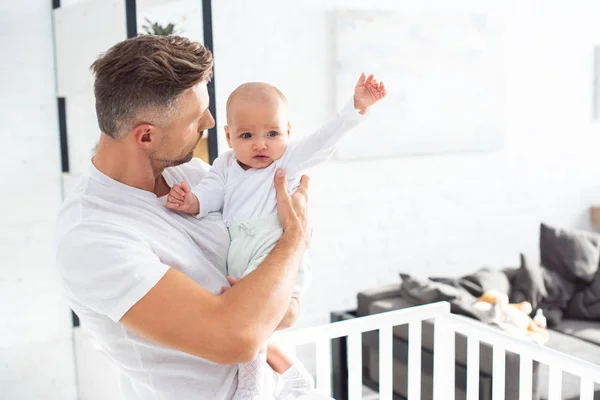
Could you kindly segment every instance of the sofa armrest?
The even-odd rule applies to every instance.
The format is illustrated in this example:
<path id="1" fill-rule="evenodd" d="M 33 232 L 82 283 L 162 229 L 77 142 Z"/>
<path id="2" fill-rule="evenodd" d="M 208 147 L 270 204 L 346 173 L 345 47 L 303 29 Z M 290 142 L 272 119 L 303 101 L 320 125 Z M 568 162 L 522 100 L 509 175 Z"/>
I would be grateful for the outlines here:
<path id="1" fill-rule="evenodd" d="M 400 289 L 400 282 L 365 290 L 357 294 L 357 315 L 358 317 L 370 315 L 370 309 L 373 302 L 393 297 L 400 297 L 401 294 Z"/>

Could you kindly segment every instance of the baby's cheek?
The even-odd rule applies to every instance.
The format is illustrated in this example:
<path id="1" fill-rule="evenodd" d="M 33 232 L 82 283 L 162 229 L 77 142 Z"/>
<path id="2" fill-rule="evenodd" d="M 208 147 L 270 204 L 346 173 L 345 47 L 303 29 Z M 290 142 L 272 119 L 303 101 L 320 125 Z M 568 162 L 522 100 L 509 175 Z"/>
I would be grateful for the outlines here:
<path id="1" fill-rule="evenodd" d="M 288 141 L 283 142 L 283 140 L 280 144 L 279 142 L 278 144 L 274 150 L 274 154 L 273 158 L 276 159 L 277 159 L 281 158 L 287 149 L 288 145 Z"/>

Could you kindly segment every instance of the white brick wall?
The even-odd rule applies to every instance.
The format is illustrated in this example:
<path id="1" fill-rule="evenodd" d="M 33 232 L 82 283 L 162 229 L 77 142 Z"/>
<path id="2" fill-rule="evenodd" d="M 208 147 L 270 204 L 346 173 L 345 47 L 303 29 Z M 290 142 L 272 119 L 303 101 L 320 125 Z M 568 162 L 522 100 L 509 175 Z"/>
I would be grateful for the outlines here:
<path id="1" fill-rule="evenodd" d="M 2 139 L 0 150 L 0 182 L 1 186 L 0 235 L 0 397 L 4 399 L 53 399 L 68 400 L 76 397 L 69 309 L 64 301 L 54 273 L 51 245 L 51 231 L 56 212 L 60 203 L 60 172 L 59 141 L 56 108 L 54 66 L 51 21 L 51 2 L 47 0 L 29 0 L 25 1 L 3 1 L 0 6 L 0 53 L 2 57 L 0 64 L 0 135 Z"/>

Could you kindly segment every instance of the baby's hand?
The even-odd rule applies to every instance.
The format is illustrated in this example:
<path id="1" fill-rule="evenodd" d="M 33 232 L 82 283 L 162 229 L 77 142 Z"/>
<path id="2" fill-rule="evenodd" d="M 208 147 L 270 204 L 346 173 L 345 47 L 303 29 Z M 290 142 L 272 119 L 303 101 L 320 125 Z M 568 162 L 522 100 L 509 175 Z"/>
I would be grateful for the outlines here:
<path id="1" fill-rule="evenodd" d="M 362 73 L 355 88 L 354 97 L 354 107 L 359 110 L 362 115 L 368 108 L 386 96 L 386 90 L 383 82 L 378 82 L 371 73 L 365 80 L 365 74 Z"/>
<path id="2" fill-rule="evenodd" d="M 189 186 L 185 182 L 181 182 L 181 184 L 176 184 L 172 187 L 168 196 L 166 206 L 171 209 L 191 214 L 199 214 L 199 202 L 197 196 L 191 192 Z"/>

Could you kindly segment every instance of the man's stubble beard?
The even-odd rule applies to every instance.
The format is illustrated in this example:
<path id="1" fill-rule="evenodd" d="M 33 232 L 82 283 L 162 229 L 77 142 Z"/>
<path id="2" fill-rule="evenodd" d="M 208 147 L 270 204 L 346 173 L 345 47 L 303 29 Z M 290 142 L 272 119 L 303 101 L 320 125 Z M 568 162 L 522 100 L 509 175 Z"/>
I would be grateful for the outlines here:
<path id="1" fill-rule="evenodd" d="M 184 157 L 180 159 L 168 159 L 156 157 L 153 154 L 151 157 L 151 162 L 154 168 L 162 170 L 166 168 L 171 167 L 177 166 L 191 161 L 193 157 L 194 151 L 202 138 L 204 132 L 200 132 L 198 135 L 198 138 L 189 153 Z"/>

